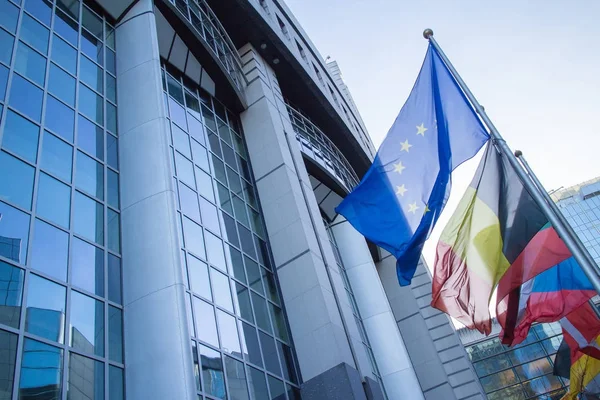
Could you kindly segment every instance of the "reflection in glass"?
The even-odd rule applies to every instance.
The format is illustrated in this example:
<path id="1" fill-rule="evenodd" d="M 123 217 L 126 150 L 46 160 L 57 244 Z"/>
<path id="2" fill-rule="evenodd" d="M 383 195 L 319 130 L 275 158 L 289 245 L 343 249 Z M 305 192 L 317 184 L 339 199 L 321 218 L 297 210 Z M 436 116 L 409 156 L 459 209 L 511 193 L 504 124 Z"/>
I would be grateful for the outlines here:
<path id="1" fill-rule="evenodd" d="M 119 207 L 119 175 L 111 170 L 107 168 L 107 201 L 110 206 L 117 208 Z"/>
<path id="2" fill-rule="evenodd" d="M 115 367 L 111 365 L 109 368 L 109 400 L 124 400 L 124 382 L 123 371 L 121 368 Z"/>
<path id="3" fill-rule="evenodd" d="M 31 273 L 28 279 L 28 294 L 26 304 L 25 330 L 30 333 L 38 335 L 50 340 L 63 343 L 64 335 L 65 302 L 66 288 Z"/>
<path id="4" fill-rule="evenodd" d="M 44 134 L 41 158 L 41 167 L 46 171 L 67 182 L 71 182 L 73 150 L 71 146 L 45 130 Z"/>
<path id="5" fill-rule="evenodd" d="M 76 83 L 75 79 L 54 64 L 52 62 L 50 69 L 50 74 L 48 86 L 49 91 L 63 101 L 72 106 L 75 104 L 75 91 Z"/>
<path id="6" fill-rule="evenodd" d="M 247 256 L 244 256 L 244 259 L 249 282 L 251 288 L 259 293 L 264 294 L 264 289 L 261 281 L 261 277 L 260 268 L 258 264 Z"/>
<path id="7" fill-rule="evenodd" d="M 181 211 L 187 216 L 200 222 L 200 212 L 198 204 L 198 198 L 196 193 L 191 189 L 181 182 L 179 182 L 179 194 L 181 207 Z"/>
<path id="8" fill-rule="evenodd" d="M 59 400 L 61 396 L 62 385 L 61 385 L 63 357 L 63 350 L 31 339 L 26 338 L 23 347 L 23 351 L 19 391 L 19 399 L 36 399 Z"/>
<path id="9" fill-rule="evenodd" d="M 45 127 L 58 134 L 68 141 L 73 143 L 74 129 L 74 111 L 51 96 L 47 96 L 47 100 L 45 116 Z"/>
<path id="10" fill-rule="evenodd" d="M 0 66 L 0 101 L 4 101 L 6 93 L 6 89 L 7 85 L 9 69 L 1 65 Z"/>
<path id="11" fill-rule="evenodd" d="M 78 192 L 75 193 L 74 210 L 74 232 L 101 245 L 104 243 L 103 212 L 103 208 L 101 204 Z"/>
<path id="12" fill-rule="evenodd" d="M 80 45 L 81 51 L 91 59 L 101 65 L 103 64 L 103 47 L 101 42 L 92 35 L 86 31 L 82 29 L 81 47 Z"/>
<path id="13" fill-rule="evenodd" d="M 175 158 L 177 173 L 178 178 L 192 188 L 195 188 L 194 171 L 192 163 L 184 157 L 179 153 L 175 151 Z"/>
<path id="14" fill-rule="evenodd" d="M 50 22 L 51 12 L 52 6 L 49 0 L 28 0 L 25 4 L 25 9 L 34 16 L 45 24 L 49 26 Z"/>
<path id="15" fill-rule="evenodd" d="M 263 366 L 262 358 L 256 328 L 244 322 L 241 323 L 242 329 L 242 341 L 241 339 L 244 356 L 247 361 L 252 363 L 261 367 Z"/>
<path id="16" fill-rule="evenodd" d="M 227 374 L 229 399 L 233 400 L 249 400 L 245 371 L 243 363 L 225 355 L 225 366 Z"/>
<path id="17" fill-rule="evenodd" d="M 84 6 L 82 13 L 82 23 L 83 27 L 99 38 L 103 38 L 103 24 L 101 19 L 94 13 L 86 7 Z"/>
<path id="18" fill-rule="evenodd" d="M 33 189 L 33 182 L 35 169 L 27 164 L 4 152 L 0 152 L 0 199 L 7 201 L 31 211 Z"/>
<path id="19" fill-rule="evenodd" d="M 199 345 L 201 367 L 202 369 L 202 378 L 204 391 L 209 395 L 214 396 L 220 399 L 225 399 L 226 392 L 225 389 L 225 384 L 223 372 L 223 366 L 220 353 L 205 346 Z"/>
<path id="20" fill-rule="evenodd" d="M 103 125 L 103 101 L 101 97 L 91 90 L 80 83 L 79 88 L 79 110 L 89 117 L 98 124 Z"/>
<path id="21" fill-rule="evenodd" d="M 205 237 L 208 256 L 208 259 L 210 263 L 223 271 L 226 271 L 225 256 L 224 254 L 222 241 L 214 235 L 209 232 L 207 232 Z"/>
<path id="22" fill-rule="evenodd" d="M 204 227 L 210 230 L 215 233 L 220 234 L 220 225 L 218 217 L 217 208 L 213 205 L 203 198 L 200 198 L 200 205 L 202 220 Z M 219 251 L 219 254 L 215 254 L 215 256 L 220 258 L 222 255 L 222 247 Z M 224 269 L 224 258 L 222 261 L 222 266 Z M 211 255 L 209 250 L 209 252 L 209 258 Z M 221 262 L 221 260 L 218 261 Z"/>
<path id="23" fill-rule="evenodd" d="M 29 215 L 14 208 L 0 201 L 0 215 L 3 215 L 0 219 L 0 255 L 21 264 L 25 264 L 27 252 L 29 232 L 29 223 L 30 219 Z"/>
<path id="24" fill-rule="evenodd" d="M 210 268 L 210 273 L 213 290 L 213 294 L 215 302 L 217 305 L 233 313 L 233 304 L 230 290 L 229 281 L 227 276 L 219 272 L 215 268 Z"/>
<path id="25" fill-rule="evenodd" d="M 271 316 L 274 323 L 275 333 L 278 338 L 285 341 L 290 341 L 287 333 L 287 329 L 285 323 L 283 312 L 280 308 L 270 303 L 269 304 L 269 308 L 271 312 Z"/>
<path id="26" fill-rule="evenodd" d="M 109 337 L 109 356 L 110 360 L 122 363 L 123 361 L 123 348 L 122 333 L 123 327 L 122 316 L 122 312 L 121 310 L 111 306 L 109 306 L 109 313 L 108 317 L 109 331 L 108 333 Z"/>
<path id="27" fill-rule="evenodd" d="M 102 250 L 79 239 L 73 237 L 71 253 L 71 280 L 72 284 L 80 288 L 100 296 L 104 296 L 104 256 Z"/>
<path id="28" fill-rule="evenodd" d="M 269 397 L 264 373 L 252 367 L 248 367 L 248 377 L 250 390 L 251 400 L 257 400 L 268 399 Z"/>
<path id="29" fill-rule="evenodd" d="M 281 372 L 274 339 L 270 336 L 264 333 L 259 331 L 260 341 L 265 362 L 266 369 L 270 372 L 279 376 L 281 376 Z"/>
<path id="30" fill-rule="evenodd" d="M 0 25 L 6 28 L 9 32 L 15 33 L 18 19 L 19 9 L 14 5 L 7 0 L 2 0 L 0 3 Z"/>
<path id="31" fill-rule="evenodd" d="M 268 332 L 271 332 L 271 327 L 270 323 L 267 309 L 266 300 L 260 296 L 253 292 L 252 293 L 252 302 L 254 306 L 255 316 L 256 314 L 257 325 L 262 329 Z"/>
<path id="32" fill-rule="evenodd" d="M 19 328 L 23 289 L 24 273 L 22 269 L 14 267 L 4 262 L 0 261 L 0 307 L 3 311 L 0 314 L 0 323 L 10 326 L 14 328 Z M 6 339 L 3 335 L 4 331 L 0 331 L 0 349 L 6 350 L 5 341 Z M 2 391 L 0 384 L 0 399 Z M 2 378 L 0 378 L 1 383 Z"/>
<path id="33" fill-rule="evenodd" d="M 194 378 L 196 385 L 196 389 L 197 391 L 201 391 L 200 373 L 200 368 L 198 356 L 197 346 L 196 342 L 192 341 L 192 352 L 193 362 Z"/>
<path id="34" fill-rule="evenodd" d="M 235 318 L 224 312 L 217 309 L 217 317 L 221 341 L 221 349 L 227 353 L 240 357 L 242 356 Z"/>
<path id="35" fill-rule="evenodd" d="M 2 147 L 13 152 L 31 162 L 35 164 L 37 157 L 38 140 L 39 132 L 39 127 L 17 114 L 9 110 L 7 116 L 2 139 Z"/>
<path id="36" fill-rule="evenodd" d="M 236 224 L 234 219 L 227 214 L 223 212 L 221 212 L 224 228 L 224 239 L 230 243 L 234 245 L 239 247 L 239 240 L 237 234 Z"/>
<path id="37" fill-rule="evenodd" d="M 210 200 L 214 202 L 214 192 L 212 184 L 212 178 L 206 173 L 197 167 L 196 168 L 196 177 L 198 190 L 201 195 Z"/>
<path id="38" fill-rule="evenodd" d="M 36 210 L 38 215 L 60 225 L 68 228 L 70 225 L 70 200 L 71 192 L 70 187 L 43 173 L 40 173 L 38 185 L 37 202 Z"/>
<path id="39" fill-rule="evenodd" d="M 119 169 L 118 156 L 118 143 L 116 138 L 112 135 L 108 134 L 107 137 L 107 161 L 108 165 L 115 169 Z"/>
<path id="40" fill-rule="evenodd" d="M 80 80 L 87 84 L 91 88 L 102 94 L 103 92 L 103 72 L 101 68 L 100 68 L 86 57 L 82 55 L 80 57 L 80 70 L 79 74 Z"/>
<path id="41" fill-rule="evenodd" d="M 12 395 L 17 349 L 17 336 L 6 331 L 0 330 L 0 351 L 3 357 L 2 360 L 2 365 L 3 373 L 0 379 L 0 399 L 6 400 L 10 400 Z"/>
<path id="42" fill-rule="evenodd" d="M 295 372 L 293 358 L 292 353 L 290 347 L 278 341 L 276 341 L 279 351 L 280 358 L 281 364 L 283 371 L 283 377 L 287 380 L 297 384 L 297 378 Z"/>
<path id="43" fill-rule="evenodd" d="M 30 47 L 21 42 L 18 42 L 15 63 L 14 67 L 17 72 L 43 87 L 45 81 L 46 63 L 46 59 Z"/>
<path id="44" fill-rule="evenodd" d="M 33 47 L 44 54 L 47 54 L 49 37 L 49 30 L 29 16 L 25 14 L 23 16 L 20 33 L 20 38 L 25 41 Z"/>
<path id="45" fill-rule="evenodd" d="M 67 278 L 68 247 L 69 239 L 68 233 L 58 229 L 36 218 L 34 226 L 34 231 L 32 243 L 31 262 L 31 267 L 52 277 L 66 282 Z"/>
<path id="46" fill-rule="evenodd" d="M 68 41 L 74 46 L 77 46 L 78 38 L 78 24 L 73 21 L 64 13 L 60 10 L 57 9 L 55 14 L 54 25 L 53 29 L 57 33 L 62 37 Z M 76 2 L 69 1 L 69 3 L 78 5 L 78 3 Z M 59 0 L 59 4 L 63 2 L 63 0 Z M 76 16 L 75 19 L 79 19 Z"/>
<path id="47" fill-rule="evenodd" d="M 108 242 L 108 246 L 109 250 L 120 253 L 120 215 L 116 212 L 111 209 L 108 209 L 107 214 L 107 224 Z"/>
<path id="48" fill-rule="evenodd" d="M 117 133 L 117 116 L 116 107 L 110 103 L 106 101 L 106 129 L 111 132 L 113 133 Z"/>
<path id="49" fill-rule="evenodd" d="M 99 356 L 104 356 L 104 304 L 101 302 L 72 290 L 71 295 L 70 326 L 71 331 L 70 340 L 70 346 L 84 352 L 98 355 Z"/>
<path id="50" fill-rule="evenodd" d="M 248 288 L 236 282 L 236 296 L 235 301 L 237 305 L 236 309 L 239 310 L 239 314 L 243 318 L 253 323 L 255 322 L 253 317 Z"/>
<path id="51" fill-rule="evenodd" d="M 110 75 L 107 74 L 106 77 L 107 82 L 106 83 L 106 97 L 111 101 L 115 103 L 116 103 L 116 79 Z"/>
<path id="52" fill-rule="evenodd" d="M 216 347 L 219 346 L 217 331 L 213 306 L 198 298 L 194 297 L 194 307 L 195 323 L 197 330 L 196 335 L 199 339 Z"/>
<path id="53" fill-rule="evenodd" d="M 104 170 L 103 165 L 97 162 L 83 153 L 78 151 L 77 156 L 77 175 L 76 184 L 78 188 L 82 189 L 100 199 L 103 199 L 104 191 Z"/>
<path id="54" fill-rule="evenodd" d="M 102 128 L 96 125 L 84 117 L 79 114 L 78 121 L 78 146 L 86 152 L 102 161 L 104 158 L 104 147 L 103 132 Z"/>
<path id="55" fill-rule="evenodd" d="M 176 125 L 172 123 L 171 128 L 172 130 L 173 144 L 176 150 L 178 151 L 188 158 L 191 158 L 191 154 L 189 137 L 187 133 L 182 130 Z"/>
<path id="56" fill-rule="evenodd" d="M 188 257 L 188 267 L 190 283 L 192 291 L 210 300 L 212 300 L 208 271 L 208 267 L 205 263 L 190 255 Z"/>
<path id="57" fill-rule="evenodd" d="M 116 303 L 121 304 L 122 302 L 121 274 L 121 260 L 117 257 L 110 254 L 108 256 L 108 299 Z"/>
<path id="58" fill-rule="evenodd" d="M 43 91 L 17 74 L 14 74 L 12 79 L 11 90 L 9 98 L 9 105 L 21 112 L 35 121 L 39 122 L 41 116 Z"/>
<path id="59" fill-rule="evenodd" d="M 104 363 L 72 353 L 69 353 L 69 374 L 67 392 L 67 399 L 104 400 Z"/>
<path id="60" fill-rule="evenodd" d="M 281 400 L 285 399 L 285 390 L 283 382 L 268 375 L 268 381 L 271 394 L 270 400 Z"/>
<path id="61" fill-rule="evenodd" d="M 54 33 L 52 41 L 52 55 L 51 59 L 57 63 L 62 67 L 72 74 L 76 74 L 77 55 L 77 51 Z M 50 78 L 50 82 L 52 82 L 52 78 Z"/>
<path id="62" fill-rule="evenodd" d="M 202 228 L 197 224 L 191 220 L 184 217 L 183 220 L 183 228 L 185 244 L 187 250 L 192 252 L 202 258 L 206 258 L 203 236 Z"/>

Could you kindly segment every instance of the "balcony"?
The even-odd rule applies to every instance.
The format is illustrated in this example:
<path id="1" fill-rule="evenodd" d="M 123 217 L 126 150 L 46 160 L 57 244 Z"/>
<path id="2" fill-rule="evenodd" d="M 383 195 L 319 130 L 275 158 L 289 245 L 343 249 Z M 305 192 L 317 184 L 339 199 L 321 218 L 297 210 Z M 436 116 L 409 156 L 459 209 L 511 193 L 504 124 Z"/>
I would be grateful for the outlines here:
<path id="1" fill-rule="evenodd" d="M 305 116 L 287 104 L 288 113 L 297 139 L 301 145 L 301 149 L 304 154 L 328 173 L 330 173 L 348 194 L 359 182 L 358 177 L 348 161 L 329 138 Z"/>

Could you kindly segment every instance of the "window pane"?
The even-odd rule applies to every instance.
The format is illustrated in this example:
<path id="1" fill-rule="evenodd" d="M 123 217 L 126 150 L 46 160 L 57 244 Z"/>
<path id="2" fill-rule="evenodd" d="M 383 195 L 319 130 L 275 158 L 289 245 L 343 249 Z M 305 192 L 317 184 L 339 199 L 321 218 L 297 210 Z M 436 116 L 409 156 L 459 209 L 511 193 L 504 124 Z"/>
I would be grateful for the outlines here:
<path id="1" fill-rule="evenodd" d="M 167 79 L 168 91 L 171 96 L 179 102 L 179 103 L 184 104 L 184 100 L 182 88 L 180 83 L 170 75 L 168 73 L 167 75 Z"/>
<path id="2" fill-rule="evenodd" d="M 7 0 L 0 0 L 0 25 L 4 27 L 11 32 L 15 34 L 18 18 L 19 9 Z"/>
<path id="3" fill-rule="evenodd" d="M 269 397 L 267 386 L 264 373 L 252 367 L 248 367 L 248 378 L 249 382 L 251 399 L 256 400 L 268 399 Z"/>
<path id="4" fill-rule="evenodd" d="M 194 378 L 196 385 L 196 390 L 201 392 L 200 370 L 197 346 L 196 342 L 192 341 L 191 343 L 192 347 L 193 366 L 194 372 Z"/>
<path id="5" fill-rule="evenodd" d="M 213 306 L 195 297 L 193 298 L 194 303 L 195 323 L 197 330 L 196 335 L 199 339 L 216 347 L 219 346 L 217 331 Z"/>
<path id="6" fill-rule="evenodd" d="M 19 155 L 29 161 L 35 163 L 37 158 L 37 149 L 38 143 L 39 127 L 13 112 L 9 110 L 7 116 L 2 143 L 2 147 L 11 151 Z"/>
<path id="7" fill-rule="evenodd" d="M 200 205 L 202 217 L 202 220 L 204 227 L 220 235 L 220 225 L 218 217 L 217 208 L 213 205 L 203 198 L 200 198 Z M 222 268 L 225 269 L 225 263 L 223 258 L 222 263 Z M 222 254 L 222 248 L 220 246 L 218 250 Z M 220 258 L 221 254 L 215 254 L 215 256 Z M 210 250 L 209 252 L 209 259 L 210 257 Z M 220 264 L 221 260 L 218 261 Z"/>
<path id="8" fill-rule="evenodd" d="M 174 124 L 171 125 L 173 141 L 173 145 L 175 148 L 177 150 L 188 158 L 192 158 L 191 153 L 189 137 L 187 133 L 182 130 Z"/>
<path id="9" fill-rule="evenodd" d="M 116 107 L 110 103 L 106 101 L 106 111 L 107 115 L 106 120 L 106 129 L 111 132 L 113 133 L 117 133 L 117 116 Z"/>
<path id="10" fill-rule="evenodd" d="M 27 252 L 29 231 L 29 226 L 30 218 L 27 214 L 7 205 L 7 204 L 0 202 L 0 214 L 2 214 L 0 221 L 0 255 L 21 264 L 25 264 Z"/>
<path id="11" fill-rule="evenodd" d="M 198 205 L 198 197 L 196 193 L 191 189 L 184 184 L 179 181 L 179 194 L 180 198 L 181 210 L 185 215 L 198 221 L 200 221 L 200 213 Z"/>
<path id="12" fill-rule="evenodd" d="M 48 86 L 49 91 L 60 99 L 73 107 L 75 104 L 75 91 L 76 83 L 75 79 L 54 64 L 52 63 L 50 67 L 50 74 Z"/>
<path id="13" fill-rule="evenodd" d="M 228 250 L 227 256 L 232 266 L 234 277 L 244 283 L 247 283 L 245 274 L 245 270 L 242 259 L 242 256 L 240 252 L 230 246 L 227 246 Z"/>
<path id="14" fill-rule="evenodd" d="M 102 128 L 96 125 L 87 119 L 80 115 L 78 117 L 78 146 L 91 155 L 101 160 L 104 160 L 104 147 L 103 132 Z"/>
<path id="15" fill-rule="evenodd" d="M 241 326 L 242 330 L 241 331 L 242 335 L 241 340 L 244 357 L 246 360 L 254 364 L 262 367 L 263 365 L 262 359 L 256 328 L 246 323 L 241 322 Z"/>
<path id="16" fill-rule="evenodd" d="M 107 138 L 107 161 L 108 165 L 115 169 L 119 169 L 118 156 L 118 143 L 116 138 L 108 133 Z"/>
<path id="17" fill-rule="evenodd" d="M 103 70 L 85 56 L 81 55 L 80 58 L 80 80 L 87 84 L 91 88 L 102 94 L 103 92 Z"/>
<path id="18" fill-rule="evenodd" d="M 0 307 L 4 310 L 0 315 L 0 323 L 10 326 L 14 328 L 19 328 L 21 306 L 22 302 L 24 274 L 24 270 L 12 266 L 4 262 L 0 261 Z M 1 336 L 3 331 L 0 331 L 0 351 L 6 350 L 5 343 L 5 337 Z M 0 385 L 0 398 L 2 398 L 2 390 Z M 0 378 L 1 383 L 3 378 Z"/>
<path id="19" fill-rule="evenodd" d="M 49 30 L 29 16 L 24 13 L 20 33 L 20 38 L 24 40 L 38 50 L 44 54 L 47 54 L 49 37 Z"/>
<path id="20" fill-rule="evenodd" d="M 248 288 L 236 282 L 236 296 L 234 300 L 236 304 L 236 309 L 239 310 L 238 313 L 241 317 L 253 323 L 254 321 L 252 310 L 250 302 L 250 298 Z"/>
<path id="21" fill-rule="evenodd" d="M 100 296 L 104 296 L 104 256 L 102 250 L 79 239 L 73 237 L 71 253 L 71 278 L 72 284 L 80 288 Z"/>
<path id="22" fill-rule="evenodd" d="M 4 152 L 0 152 L 0 199 L 10 202 L 31 211 L 33 188 L 34 168 L 12 156 Z"/>
<path id="23" fill-rule="evenodd" d="M 60 225 L 68 228 L 70 219 L 70 196 L 71 194 L 70 187 L 45 174 L 41 173 L 39 179 L 38 188 L 37 205 L 36 209 L 38 215 Z"/>
<path id="24" fill-rule="evenodd" d="M 5 101 L 7 83 L 9 71 L 6 67 L 0 65 L 0 101 Z"/>
<path id="25" fill-rule="evenodd" d="M 223 237 L 230 243 L 234 245 L 239 247 L 239 240 L 237 234 L 237 230 L 235 220 L 225 213 L 221 212 L 224 228 L 223 233 Z"/>
<path id="26" fill-rule="evenodd" d="M 78 151 L 77 153 L 76 170 L 76 186 L 81 189 L 102 200 L 104 196 L 104 169 L 103 165 L 97 162 L 83 153 Z"/>
<path id="27" fill-rule="evenodd" d="M 210 170 L 207 150 L 204 147 L 194 140 L 192 140 L 192 150 L 193 156 L 195 163 L 199 165 L 203 170 L 209 172 Z"/>
<path id="28" fill-rule="evenodd" d="M 240 362 L 230 357 L 225 356 L 225 365 L 227 373 L 229 398 L 232 400 L 247 400 L 249 399 L 247 387 L 245 370 L 243 363 Z"/>
<path id="29" fill-rule="evenodd" d="M 254 307 L 257 323 L 260 328 L 268 332 L 271 332 L 271 328 L 268 315 L 267 309 L 266 300 L 260 296 L 252 292 L 252 300 Z"/>
<path id="30" fill-rule="evenodd" d="M 79 110 L 89 117 L 98 124 L 103 125 L 103 102 L 101 97 L 91 90 L 84 86 L 85 85 L 79 84 Z"/>
<path id="31" fill-rule="evenodd" d="M 109 400 L 124 400 L 124 383 L 123 370 L 117 367 L 109 366 Z"/>
<path id="32" fill-rule="evenodd" d="M 279 304 L 279 296 L 277 290 L 277 288 L 274 276 L 271 272 L 265 272 L 267 273 L 263 276 L 265 285 L 266 285 L 268 297 L 270 300 L 278 304 Z"/>
<path id="33" fill-rule="evenodd" d="M 192 163 L 180 154 L 177 152 L 175 152 L 175 158 L 177 173 L 178 178 L 189 186 L 194 189 L 195 188 L 194 171 Z"/>
<path id="34" fill-rule="evenodd" d="M 108 256 L 108 299 L 116 303 L 120 304 L 122 303 L 121 272 L 121 259 L 110 254 Z"/>
<path id="35" fill-rule="evenodd" d="M 81 44 L 81 51 L 94 61 L 101 65 L 103 64 L 103 47 L 101 42 L 89 33 L 85 31 L 82 31 Z"/>
<path id="36" fill-rule="evenodd" d="M 104 245 L 104 231 L 103 208 L 101 204 L 80 193 L 76 192 L 75 194 L 74 215 L 74 232 L 101 245 Z"/>
<path id="37" fill-rule="evenodd" d="M 77 52 L 74 48 L 69 45 L 55 34 L 53 37 L 51 59 L 69 72 L 74 75 L 76 74 Z"/>
<path id="38" fill-rule="evenodd" d="M 27 0 L 25 6 L 26 10 L 45 24 L 49 26 L 50 24 L 51 12 L 52 6 L 48 0 Z"/>
<path id="39" fill-rule="evenodd" d="M 212 300 L 208 271 L 208 267 L 205 263 L 190 255 L 188 258 L 188 264 L 189 277 L 192 291 L 210 300 Z"/>
<path id="40" fill-rule="evenodd" d="M 78 24 L 69 18 L 68 18 L 66 14 L 61 11 L 57 9 L 55 14 L 54 27 L 54 31 L 56 32 L 74 46 L 78 46 Z M 69 1 L 70 4 L 75 2 Z M 59 0 L 59 4 L 60 4 L 62 0 Z"/>
<path id="41" fill-rule="evenodd" d="M 104 303 L 74 291 L 71 292 L 70 333 L 70 346 L 84 352 L 95 354 L 99 356 L 104 356 Z"/>
<path id="42" fill-rule="evenodd" d="M 264 290 L 262 285 L 261 278 L 260 268 L 258 264 L 254 261 L 249 258 L 250 257 L 245 256 L 244 258 L 249 282 L 251 288 L 256 291 L 264 295 Z"/>
<path id="43" fill-rule="evenodd" d="M 30 333 L 38 335 L 50 340 L 58 342 L 62 342 L 64 338 L 64 327 L 66 288 L 33 274 L 28 277 L 28 294 L 26 304 L 25 330 Z"/>
<path id="44" fill-rule="evenodd" d="M 269 307 L 274 325 L 275 329 L 275 333 L 278 338 L 285 341 L 289 341 L 288 335 L 283 312 L 279 307 L 273 305 L 273 304 L 269 303 Z"/>
<path id="45" fill-rule="evenodd" d="M 542 358 L 531 362 L 515 367 L 515 370 L 521 381 L 528 380 L 542 375 L 549 374 L 553 372 L 553 366 L 550 362 L 548 358 Z"/>
<path id="46" fill-rule="evenodd" d="M 72 166 L 72 147 L 45 130 L 44 135 L 41 162 L 41 167 L 46 171 L 68 182 L 71 182 Z"/>
<path id="47" fill-rule="evenodd" d="M 17 72 L 41 86 L 44 86 L 46 67 L 46 59 L 30 47 L 19 41 L 17 48 L 16 58 L 14 67 Z"/>
<path id="48" fill-rule="evenodd" d="M 63 350 L 31 339 L 25 339 L 23 347 L 23 356 L 21 368 L 19 399 L 60 399 L 62 384 L 62 378 Z"/>
<path id="49" fill-rule="evenodd" d="M 116 79 L 110 75 L 106 73 L 106 97 L 111 101 L 116 104 Z"/>
<path id="50" fill-rule="evenodd" d="M 199 142 L 204 145 L 205 144 L 204 127 L 196 118 L 193 118 L 188 116 L 188 121 L 189 127 L 188 131 L 193 138 Z"/>
<path id="51" fill-rule="evenodd" d="M 254 247 L 254 243 L 252 237 L 252 235 L 248 229 L 238 223 L 238 230 L 240 237 L 241 242 L 241 246 L 244 252 L 252 257 L 256 258 L 256 252 Z"/>
<path id="52" fill-rule="evenodd" d="M 196 175 L 198 190 L 201 195 L 210 200 L 214 202 L 214 193 L 212 179 L 208 174 L 196 167 Z"/>
<path id="53" fill-rule="evenodd" d="M 280 376 L 281 374 L 276 348 L 274 340 L 271 336 L 259 331 L 260 340 L 262 348 L 263 355 L 265 360 L 265 364 L 268 371 L 277 375 Z"/>
<path id="54" fill-rule="evenodd" d="M 285 390 L 283 382 L 270 376 L 268 376 L 269 387 L 270 389 L 271 395 L 270 400 L 280 400 L 285 399 Z"/>
<path id="55" fill-rule="evenodd" d="M 209 232 L 207 232 L 205 237 L 206 241 L 206 245 L 208 254 L 208 259 L 210 263 L 225 272 L 226 271 L 225 258 L 223 248 L 223 244 L 221 240 L 214 235 Z"/>
<path id="56" fill-rule="evenodd" d="M 108 249 L 114 252 L 120 253 L 120 215 L 112 210 L 108 208 Z"/>
<path id="57" fill-rule="evenodd" d="M 74 111 L 51 96 L 47 96 L 45 127 L 57 133 L 69 142 L 73 142 L 74 128 Z"/>
<path id="58" fill-rule="evenodd" d="M 213 291 L 214 300 L 217 305 L 229 311 L 233 312 L 233 304 L 230 290 L 229 281 L 226 275 L 219 272 L 214 268 L 210 268 L 210 273 Z"/>
<path id="59" fill-rule="evenodd" d="M 35 220 L 34 232 L 32 242 L 31 267 L 48 275 L 55 278 L 66 282 L 67 278 L 68 247 L 69 239 L 69 234 L 38 219 Z"/>
<path id="60" fill-rule="evenodd" d="M 111 170 L 107 168 L 107 200 L 109 205 L 115 208 L 119 208 L 119 175 Z"/>
<path id="61" fill-rule="evenodd" d="M 104 400 L 104 363 L 72 353 L 69 353 L 69 373 L 67 399 Z"/>
<path id="62" fill-rule="evenodd" d="M 42 91 L 38 88 L 18 75 L 14 73 L 12 82 L 11 91 L 9 99 L 9 105 L 36 121 L 39 122 L 41 117 L 42 95 Z"/>
<path id="63" fill-rule="evenodd" d="M 190 219 L 183 217 L 183 227 L 185 243 L 185 246 L 189 252 L 190 251 L 204 259 L 206 256 L 203 237 L 203 233 L 201 227 Z"/>
<path id="64" fill-rule="evenodd" d="M 290 347 L 282 343 L 277 341 L 277 346 L 278 346 L 281 364 L 283 371 L 283 376 L 285 379 L 295 383 L 297 383 L 297 380 L 295 372 L 293 358 L 292 353 Z"/>
<path id="65" fill-rule="evenodd" d="M 86 7 L 84 6 L 82 13 L 82 25 L 88 30 L 92 33 L 99 38 L 103 38 L 103 24 L 101 19 L 94 13 Z"/>
<path id="66" fill-rule="evenodd" d="M 15 335 L 5 331 L 0 331 L 0 351 L 3 357 L 2 375 L 0 379 L 0 398 L 7 400 L 11 399 L 12 394 L 15 369 L 17 346 L 17 335 Z M 2 0 L 0 0 L 1 5 Z"/>
<path id="67" fill-rule="evenodd" d="M 241 355 L 241 351 L 237 327 L 236 319 L 223 311 L 217 310 L 217 314 L 221 343 L 221 347 L 225 352 L 239 357 Z"/>
<path id="68" fill-rule="evenodd" d="M 204 391 L 208 394 L 216 397 L 220 399 L 225 399 L 225 393 L 223 367 L 220 353 L 205 346 L 199 345 Z"/>
<path id="69" fill-rule="evenodd" d="M 109 356 L 110 360 L 118 362 L 123 362 L 122 324 L 122 312 L 121 310 L 111 306 L 109 306 Z"/>
<path id="70" fill-rule="evenodd" d="M 552 391 L 560 389 L 562 385 L 559 379 L 555 376 L 550 374 L 545 376 L 534 379 L 528 382 L 523 383 L 523 389 L 526 395 L 530 397 L 543 394 Z"/>

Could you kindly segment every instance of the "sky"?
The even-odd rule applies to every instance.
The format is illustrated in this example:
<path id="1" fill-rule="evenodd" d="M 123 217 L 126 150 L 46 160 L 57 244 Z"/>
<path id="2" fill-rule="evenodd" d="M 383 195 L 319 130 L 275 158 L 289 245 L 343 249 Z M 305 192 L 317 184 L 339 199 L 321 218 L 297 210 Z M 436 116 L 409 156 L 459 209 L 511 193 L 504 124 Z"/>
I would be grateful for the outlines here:
<path id="1" fill-rule="evenodd" d="M 428 44 L 421 34 L 425 28 L 433 29 L 435 38 L 512 149 L 521 150 L 547 190 L 570 186 L 600 175 L 600 130 L 596 118 L 600 113 L 600 26 L 597 22 L 600 11 L 600 1 L 594 0 L 508 0 L 497 2 L 462 0 L 399 1 L 395 0 L 285 0 L 323 57 L 331 56 L 337 62 L 377 149 L 408 96 L 420 69 Z M 436 241 L 472 178 L 479 160 L 479 155 L 455 171 L 451 196 L 445 210 L 425 247 L 423 254 L 429 266 L 434 265 Z"/>

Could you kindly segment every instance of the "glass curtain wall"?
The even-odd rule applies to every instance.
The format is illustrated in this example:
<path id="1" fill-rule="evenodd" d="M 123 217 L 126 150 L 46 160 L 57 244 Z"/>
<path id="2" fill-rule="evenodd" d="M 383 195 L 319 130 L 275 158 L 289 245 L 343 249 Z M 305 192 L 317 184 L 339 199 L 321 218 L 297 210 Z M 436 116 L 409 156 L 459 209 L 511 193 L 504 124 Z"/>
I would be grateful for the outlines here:
<path id="1" fill-rule="evenodd" d="M 0 365 L 0 398 L 39 399 L 83 398 L 88 399 L 123 399 L 122 299 L 116 105 L 115 46 L 114 29 L 104 17 L 76 0 L 0 0 L 0 347 L 2 354 Z"/>
<path id="2" fill-rule="evenodd" d="M 184 79 L 167 65 L 163 70 L 164 100 L 168 109 L 171 134 L 171 158 L 175 174 L 173 182 L 177 195 L 178 219 L 182 242 L 183 273 L 187 287 L 186 302 L 198 395 L 198 399 L 278 399 L 299 400 L 297 373 L 288 330 L 255 189 L 240 125 L 236 116 L 195 84 Z"/>
<path id="3" fill-rule="evenodd" d="M 554 358 L 562 340 L 562 331 L 559 323 L 533 325 L 526 340 L 512 349 L 501 344 L 499 338 L 487 339 L 475 344 L 465 347 L 482 385 L 487 394 L 489 400 L 560 399 L 568 391 L 569 381 L 553 375 Z"/>

